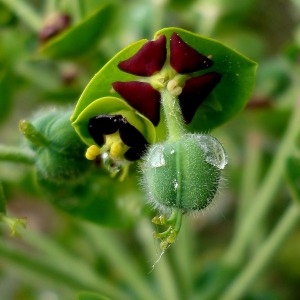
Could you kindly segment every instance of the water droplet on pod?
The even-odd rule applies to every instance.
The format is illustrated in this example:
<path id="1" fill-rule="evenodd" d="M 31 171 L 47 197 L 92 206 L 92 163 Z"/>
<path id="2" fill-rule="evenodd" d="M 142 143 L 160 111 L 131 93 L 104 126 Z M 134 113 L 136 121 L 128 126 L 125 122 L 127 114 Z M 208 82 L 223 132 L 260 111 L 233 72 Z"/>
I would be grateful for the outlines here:
<path id="1" fill-rule="evenodd" d="M 161 145 L 156 145 L 150 150 L 151 152 L 152 159 L 150 162 L 150 167 L 155 168 L 161 167 L 165 166 L 164 149 L 165 148 Z"/>
<path id="2" fill-rule="evenodd" d="M 202 150 L 204 151 L 205 157 L 206 162 L 216 167 L 221 170 L 224 169 L 228 162 L 228 158 L 223 147 L 219 141 L 215 138 L 209 135 L 197 134 L 199 135 L 194 135 L 197 139 Z"/>

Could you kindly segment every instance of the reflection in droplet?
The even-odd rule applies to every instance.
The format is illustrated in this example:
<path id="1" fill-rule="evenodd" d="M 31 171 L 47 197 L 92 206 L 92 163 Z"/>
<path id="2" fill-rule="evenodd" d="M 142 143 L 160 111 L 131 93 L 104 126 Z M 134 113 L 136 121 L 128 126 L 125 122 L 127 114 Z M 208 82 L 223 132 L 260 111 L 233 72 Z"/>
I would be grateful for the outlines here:
<path id="1" fill-rule="evenodd" d="M 107 152 L 106 152 L 101 155 L 103 166 L 112 174 L 117 174 L 121 169 L 121 165 L 116 162 L 117 161 L 112 160 Z"/>
<path id="2" fill-rule="evenodd" d="M 206 157 L 205 158 L 206 162 L 212 165 L 213 165 L 219 169 L 224 169 L 228 161 L 228 159 L 224 149 L 220 142 L 215 138 L 209 135 L 200 134 L 196 136 L 199 143 L 199 144 L 204 153 Z"/>
<path id="3" fill-rule="evenodd" d="M 163 146 L 158 144 L 159 145 L 155 145 L 151 150 L 151 152 L 149 156 L 151 157 L 150 163 L 150 167 L 157 168 L 157 167 L 161 167 L 165 166 L 164 149 L 164 147 Z"/>

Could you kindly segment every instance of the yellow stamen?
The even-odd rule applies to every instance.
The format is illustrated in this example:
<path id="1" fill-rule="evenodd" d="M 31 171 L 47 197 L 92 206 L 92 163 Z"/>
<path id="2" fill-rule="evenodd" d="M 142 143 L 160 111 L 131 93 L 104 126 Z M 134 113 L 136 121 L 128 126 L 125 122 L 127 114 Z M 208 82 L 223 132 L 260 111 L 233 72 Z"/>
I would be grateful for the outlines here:
<path id="1" fill-rule="evenodd" d="M 123 148 L 124 144 L 124 143 L 120 141 L 116 142 L 113 142 L 110 148 L 110 157 L 113 159 L 118 159 L 123 155 L 124 147 Z"/>
<path id="2" fill-rule="evenodd" d="M 91 145 L 93 146 L 90 146 L 87 150 L 85 154 L 85 156 L 88 160 L 92 160 L 96 159 L 97 156 L 100 155 L 100 148 L 95 145 Z"/>
<path id="3" fill-rule="evenodd" d="M 173 96 L 177 96 L 181 94 L 182 90 L 182 88 L 178 83 L 176 80 L 173 79 L 169 81 L 167 85 L 167 89 Z"/>
<path id="4" fill-rule="evenodd" d="M 109 155 L 112 159 L 116 160 L 123 159 L 123 156 L 125 152 L 130 148 L 124 144 L 120 137 L 119 132 L 117 132 L 110 135 L 106 135 L 105 138 L 105 145 L 109 150 Z"/>

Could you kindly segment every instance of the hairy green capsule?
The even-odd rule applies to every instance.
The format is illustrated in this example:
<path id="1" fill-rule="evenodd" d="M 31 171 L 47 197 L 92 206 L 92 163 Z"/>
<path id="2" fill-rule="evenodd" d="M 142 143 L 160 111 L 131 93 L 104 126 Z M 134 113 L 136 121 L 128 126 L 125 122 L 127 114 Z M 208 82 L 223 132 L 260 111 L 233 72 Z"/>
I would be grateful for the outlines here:
<path id="1" fill-rule="evenodd" d="M 210 204 L 218 189 L 221 177 L 221 172 L 227 163 L 227 156 L 222 146 L 218 140 L 210 135 L 198 134 L 184 134 L 180 139 L 156 144 L 151 147 L 144 159 L 143 168 L 143 183 L 148 193 L 150 202 L 157 208 L 164 212 L 174 208 L 179 208 L 183 213 L 187 212 L 201 210 Z"/>

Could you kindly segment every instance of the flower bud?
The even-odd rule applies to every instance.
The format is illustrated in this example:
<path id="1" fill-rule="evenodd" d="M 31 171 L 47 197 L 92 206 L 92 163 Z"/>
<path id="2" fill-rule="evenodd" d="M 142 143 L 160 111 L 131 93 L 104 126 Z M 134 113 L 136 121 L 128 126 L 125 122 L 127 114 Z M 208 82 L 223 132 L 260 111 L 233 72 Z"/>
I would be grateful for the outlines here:
<path id="1" fill-rule="evenodd" d="M 63 111 L 54 110 L 41 113 L 30 122 L 24 121 L 20 121 L 20 129 L 27 138 L 31 149 L 36 153 L 35 165 L 37 173 L 38 179 L 42 179 L 57 183 L 60 183 L 77 180 L 88 170 L 90 163 L 85 158 L 85 146 L 76 133 L 70 122 L 70 111 Z"/>
<path id="2" fill-rule="evenodd" d="M 227 163 L 227 156 L 222 146 L 217 139 L 209 135 L 199 134 L 184 134 L 180 139 L 156 144 L 150 147 L 144 159 L 143 168 L 143 183 L 148 193 L 150 201 L 153 205 L 163 211 L 169 210 L 175 207 L 179 208 L 182 212 L 188 212 L 202 209 L 209 205 L 217 192 L 221 176 L 221 172 Z"/>

